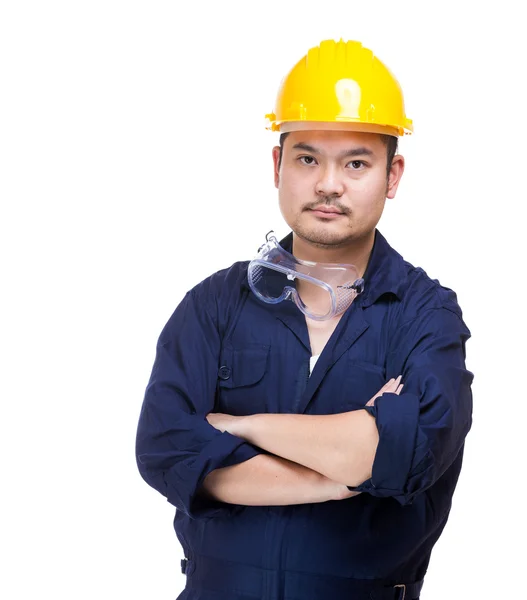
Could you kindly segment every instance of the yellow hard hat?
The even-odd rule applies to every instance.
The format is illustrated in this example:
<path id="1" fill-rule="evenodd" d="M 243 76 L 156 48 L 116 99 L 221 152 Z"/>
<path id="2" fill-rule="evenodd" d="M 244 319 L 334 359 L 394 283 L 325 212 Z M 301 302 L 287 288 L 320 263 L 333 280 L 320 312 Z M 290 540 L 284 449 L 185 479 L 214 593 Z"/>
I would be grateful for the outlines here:
<path id="1" fill-rule="evenodd" d="M 323 40 L 318 47 L 311 48 L 308 52 L 292 69 L 281 82 L 276 101 L 274 112 L 266 116 L 268 123 L 267 129 L 283 132 L 305 129 L 345 129 L 388 134 L 394 136 L 409 134 L 413 131 L 412 121 L 406 117 L 401 87 L 389 69 L 369 50 L 356 41 L 341 41 Z"/>

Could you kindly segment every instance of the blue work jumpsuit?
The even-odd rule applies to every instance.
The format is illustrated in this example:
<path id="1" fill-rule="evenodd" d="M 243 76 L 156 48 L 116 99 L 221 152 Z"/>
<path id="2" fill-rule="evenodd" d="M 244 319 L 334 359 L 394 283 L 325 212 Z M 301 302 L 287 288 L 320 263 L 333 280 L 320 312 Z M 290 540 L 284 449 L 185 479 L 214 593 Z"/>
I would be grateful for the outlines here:
<path id="1" fill-rule="evenodd" d="M 291 301 L 270 305 L 262 303 L 249 291 L 246 260 L 214 274 L 189 291 L 165 326 L 158 341 L 156 357 L 140 415 L 137 434 L 137 462 L 142 477 L 176 507 L 174 526 L 185 555 L 181 563 L 188 580 L 179 600 L 342 600 L 418 598 L 432 549 L 447 521 L 461 465 L 465 437 L 471 426 L 473 374 L 465 367 L 465 344 L 470 335 L 454 292 L 404 260 L 376 229 L 373 249 L 364 276 L 365 288 L 342 317 L 310 375 L 311 350 L 305 317 Z M 345 500 L 277 507 L 249 507 L 222 503 L 197 493 L 205 476 L 215 469 L 240 463 L 264 452 L 236 436 L 218 431 L 204 419 L 210 411 L 237 415 L 268 413 L 331 414 L 363 409 L 368 400 L 391 378 L 402 374 L 402 394 L 386 393 L 367 409 L 375 418 L 380 437 L 371 478 L 355 489 L 364 493 Z M 280 243 L 287 251 L 292 250 L 292 233 Z"/>

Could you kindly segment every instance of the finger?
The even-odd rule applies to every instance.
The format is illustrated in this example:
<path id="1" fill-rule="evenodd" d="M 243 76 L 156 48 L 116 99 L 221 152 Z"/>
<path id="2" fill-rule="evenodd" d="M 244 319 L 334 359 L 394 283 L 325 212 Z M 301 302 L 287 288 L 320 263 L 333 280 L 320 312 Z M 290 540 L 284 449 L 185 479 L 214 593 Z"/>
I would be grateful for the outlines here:
<path id="1" fill-rule="evenodd" d="M 392 382 L 389 387 L 390 391 L 393 391 L 394 393 L 398 393 L 397 391 L 401 382 L 402 375 L 401 377 L 401 375 L 396 378 L 397 379 L 392 379 L 391 382 Z"/>
<path id="2" fill-rule="evenodd" d="M 386 383 L 384 385 L 381 389 L 381 391 L 387 390 L 393 388 L 391 387 L 395 384 L 395 380 L 392 378 Z"/>
<path id="3" fill-rule="evenodd" d="M 393 380 L 386 388 L 384 391 L 391 392 L 395 391 L 400 383 L 395 380 Z"/>
<path id="4" fill-rule="evenodd" d="M 404 384 L 400 384 L 402 385 L 399 385 L 395 393 L 397 394 L 401 394 L 399 393 L 401 392 L 403 387 L 404 387 Z"/>

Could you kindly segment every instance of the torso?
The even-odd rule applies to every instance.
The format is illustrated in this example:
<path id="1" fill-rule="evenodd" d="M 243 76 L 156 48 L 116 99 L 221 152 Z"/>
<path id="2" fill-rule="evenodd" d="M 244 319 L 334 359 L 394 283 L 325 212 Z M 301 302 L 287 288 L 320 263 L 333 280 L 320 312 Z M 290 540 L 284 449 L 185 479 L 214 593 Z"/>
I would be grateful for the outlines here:
<path id="1" fill-rule="evenodd" d="M 317 321 L 306 317 L 306 321 L 308 330 L 312 354 L 313 356 L 321 354 L 323 349 L 337 326 L 343 314 L 326 321 Z"/>

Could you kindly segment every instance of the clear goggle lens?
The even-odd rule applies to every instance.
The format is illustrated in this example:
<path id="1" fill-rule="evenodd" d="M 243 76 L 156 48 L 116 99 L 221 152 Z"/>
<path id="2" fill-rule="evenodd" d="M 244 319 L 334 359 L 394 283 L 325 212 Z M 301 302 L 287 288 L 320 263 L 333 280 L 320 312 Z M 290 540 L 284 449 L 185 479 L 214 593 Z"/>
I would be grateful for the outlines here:
<path id="1" fill-rule="evenodd" d="M 316 320 L 325 320 L 342 313 L 350 306 L 356 296 L 362 292 L 364 281 L 358 278 L 357 270 L 353 265 L 318 263 L 300 260 L 284 250 L 274 236 L 268 238 L 267 243 L 261 247 L 257 258 L 249 263 L 248 272 L 249 285 L 256 296 L 266 303 L 274 304 L 290 299 L 308 316 Z"/>

